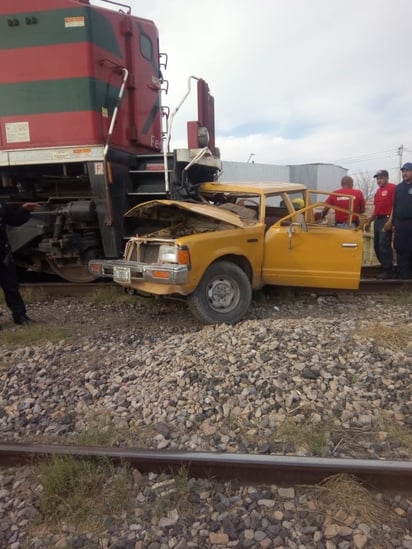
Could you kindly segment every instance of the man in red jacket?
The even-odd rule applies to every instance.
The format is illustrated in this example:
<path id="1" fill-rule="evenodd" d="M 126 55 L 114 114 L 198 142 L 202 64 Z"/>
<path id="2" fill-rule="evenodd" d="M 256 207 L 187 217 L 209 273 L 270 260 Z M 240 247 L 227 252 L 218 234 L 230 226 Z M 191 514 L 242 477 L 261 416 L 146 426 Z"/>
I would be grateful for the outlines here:
<path id="1" fill-rule="evenodd" d="M 352 188 L 354 183 L 352 177 L 348 176 L 344 176 L 341 181 L 341 188 L 336 190 L 329 196 L 325 202 L 329 205 L 323 209 L 321 216 L 323 218 L 325 217 L 330 208 L 340 207 L 346 209 L 351 209 L 351 197 L 353 197 L 353 211 L 355 212 L 352 216 L 352 221 L 349 226 L 349 214 L 345 212 L 335 209 L 335 226 L 343 228 L 356 227 L 359 223 L 359 214 L 365 213 L 366 202 L 363 194 L 361 190 Z M 347 195 L 345 196 L 340 196 L 336 193 Z"/>
<path id="2" fill-rule="evenodd" d="M 387 223 L 390 218 L 393 207 L 396 185 L 389 182 L 389 174 L 387 170 L 379 170 L 374 176 L 377 182 L 378 188 L 374 196 L 374 211 L 364 228 L 368 231 L 372 220 L 374 223 L 374 250 L 378 261 L 382 264 L 383 270 L 382 278 L 387 279 L 393 278 L 395 274 L 393 263 L 392 234 L 392 230 L 388 229 Z"/>

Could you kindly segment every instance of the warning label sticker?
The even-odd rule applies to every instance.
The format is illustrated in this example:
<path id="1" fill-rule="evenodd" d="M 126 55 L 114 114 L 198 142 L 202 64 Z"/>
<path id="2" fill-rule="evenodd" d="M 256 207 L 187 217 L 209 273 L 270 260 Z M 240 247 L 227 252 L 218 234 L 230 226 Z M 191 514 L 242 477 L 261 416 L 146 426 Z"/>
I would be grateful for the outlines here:
<path id="1" fill-rule="evenodd" d="M 6 141 L 7 143 L 30 142 L 30 138 L 29 123 L 27 122 L 16 122 L 12 123 L 5 123 Z"/>
<path id="2" fill-rule="evenodd" d="M 102 162 L 97 162 L 99 163 L 95 163 L 94 166 L 95 175 L 104 175 L 104 167 Z"/>
<path id="3" fill-rule="evenodd" d="M 86 26 L 85 25 L 85 19 L 82 15 L 77 17 L 67 17 L 64 19 L 65 23 L 65 28 L 82 27 Z"/>

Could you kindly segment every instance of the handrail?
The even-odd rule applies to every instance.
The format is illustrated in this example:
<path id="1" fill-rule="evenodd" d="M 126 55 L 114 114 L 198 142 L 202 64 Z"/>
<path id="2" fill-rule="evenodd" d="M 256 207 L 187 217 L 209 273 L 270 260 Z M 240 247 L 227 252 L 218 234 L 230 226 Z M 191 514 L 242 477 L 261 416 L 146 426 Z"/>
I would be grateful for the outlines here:
<path id="1" fill-rule="evenodd" d="M 188 171 L 189 168 L 204 156 L 208 153 L 211 155 L 213 155 L 208 147 L 205 147 L 201 149 L 189 163 L 185 166 L 184 171 Z"/>
<path id="2" fill-rule="evenodd" d="M 129 71 L 124 67 L 118 69 L 124 74 L 123 78 L 116 104 L 115 108 L 114 108 L 108 132 L 105 145 L 103 151 L 103 156 L 105 173 L 108 169 L 107 164 L 107 159 L 106 159 L 109 147 L 110 139 L 113 132 L 114 126 L 116 121 L 119 108 L 120 104 L 122 100 L 127 80 L 129 75 Z M 110 194 L 109 183 L 109 179 L 106 173 L 105 180 L 105 194 L 107 207 L 106 226 L 113 226 L 113 220 L 112 203 Z"/>
<path id="3" fill-rule="evenodd" d="M 129 75 L 129 71 L 124 67 L 118 69 L 124 74 L 122 82 L 119 92 L 116 105 L 113 111 L 111 122 L 109 128 L 103 153 L 105 159 L 109 146 L 110 139 L 113 132 L 114 126 L 116 121 L 119 108 L 124 92 L 127 80 Z"/>
<path id="4" fill-rule="evenodd" d="M 191 92 L 191 79 L 198 81 L 200 80 L 200 78 L 192 75 L 188 79 L 188 89 L 186 93 L 176 108 L 174 109 L 169 118 L 168 130 L 166 136 L 165 145 L 163 151 L 164 168 L 165 180 L 165 189 L 166 193 L 170 191 L 170 186 L 168 172 L 167 153 L 169 152 L 169 148 L 171 136 L 171 132 L 174 118 L 178 111 L 181 107 Z"/>
<path id="5" fill-rule="evenodd" d="M 117 2 L 113 0 L 102 0 L 100 1 L 115 5 L 120 6 L 127 9 L 127 14 L 130 14 L 131 12 L 131 7 L 125 4 Z M 83 3 L 88 3 L 89 5 L 89 0 L 77 0 Z"/>

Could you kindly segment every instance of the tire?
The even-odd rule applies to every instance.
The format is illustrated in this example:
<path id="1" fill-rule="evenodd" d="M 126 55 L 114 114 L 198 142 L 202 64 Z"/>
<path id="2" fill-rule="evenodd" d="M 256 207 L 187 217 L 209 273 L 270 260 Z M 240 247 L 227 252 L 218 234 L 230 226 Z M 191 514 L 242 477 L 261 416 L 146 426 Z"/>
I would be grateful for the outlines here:
<path id="1" fill-rule="evenodd" d="M 192 313 L 197 319 L 206 324 L 215 324 L 222 323 L 233 324 L 241 320 L 248 310 L 252 299 L 252 291 L 251 284 L 245 272 L 236 264 L 225 260 L 221 260 L 211 265 L 204 274 L 197 288 L 188 298 L 188 304 Z"/>

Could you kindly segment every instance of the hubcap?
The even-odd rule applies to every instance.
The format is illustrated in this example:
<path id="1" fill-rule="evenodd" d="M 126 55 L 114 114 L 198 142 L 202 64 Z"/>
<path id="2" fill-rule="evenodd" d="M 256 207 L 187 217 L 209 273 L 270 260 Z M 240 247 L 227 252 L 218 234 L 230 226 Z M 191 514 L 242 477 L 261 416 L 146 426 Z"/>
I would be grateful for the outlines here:
<path id="1" fill-rule="evenodd" d="M 210 282 L 207 289 L 207 295 L 211 308 L 220 312 L 228 312 L 234 309 L 237 305 L 240 298 L 240 294 L 238 286 L 232 281 L 226 278 L 219 277 Z"/>

